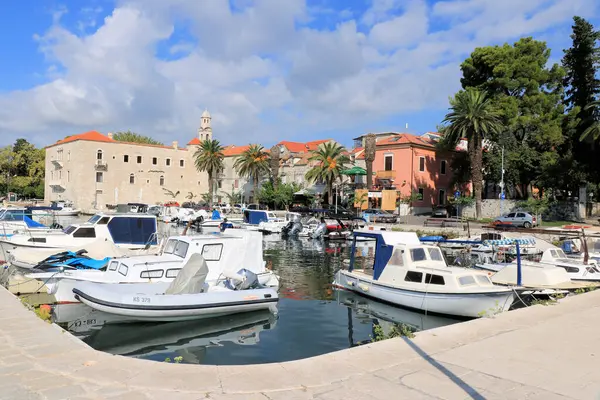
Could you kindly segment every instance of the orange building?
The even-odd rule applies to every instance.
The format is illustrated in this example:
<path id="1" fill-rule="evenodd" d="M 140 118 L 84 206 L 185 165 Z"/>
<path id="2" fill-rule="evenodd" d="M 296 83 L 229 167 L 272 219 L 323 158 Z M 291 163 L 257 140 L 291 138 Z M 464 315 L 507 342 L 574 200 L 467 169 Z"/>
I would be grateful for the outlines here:
<path id="1" fill-rule="evenodd" d="M 373 190 L 391 189 L 395 188 L 403 196 L 409 196 L 413 193 L 418 193 L 421 199 L 412 203 L 414 213 L 422 213 L 431 211 L 432 206 L 446 204 L 448 196 L 453 195 L 454 189 L 452 185 L 452 172 L 449 166 L 454 152 L 444 152 L 437 150 L 434 138 L 427 136 L 417 136 L 406 133 L 399 133 L 377 142 L 375 159 L 373 165 L 375 176 Z"/>

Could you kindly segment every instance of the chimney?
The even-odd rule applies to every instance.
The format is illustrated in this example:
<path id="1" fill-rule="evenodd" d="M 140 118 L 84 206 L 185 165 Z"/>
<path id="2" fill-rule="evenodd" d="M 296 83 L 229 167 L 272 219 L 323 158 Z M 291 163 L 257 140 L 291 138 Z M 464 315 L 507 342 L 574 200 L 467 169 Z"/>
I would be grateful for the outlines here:
<path id="1" fill-rule="evenodd" d="M 177 150 L 178 148 L 178 141 L 173 141 L 172 144 L 173 149 Z"/>
<path id="2" fill-rule="evenodd" d="M 112 140 L 113 138 L 113 134 L 112 132 L 108 132 L 107 134 L 108 138 Z"/>

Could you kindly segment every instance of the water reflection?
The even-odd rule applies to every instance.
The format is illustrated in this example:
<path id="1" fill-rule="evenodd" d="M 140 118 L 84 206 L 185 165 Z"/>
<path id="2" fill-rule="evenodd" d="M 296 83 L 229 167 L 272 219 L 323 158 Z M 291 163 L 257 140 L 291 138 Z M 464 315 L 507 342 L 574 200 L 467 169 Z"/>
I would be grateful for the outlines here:
<path id="1" fill-rule="evenodd" d="M 280 298 L 277 318 L 268 313 L 248 313 L 212 319 L 175 323 L 146 323 L 122 324 L 117 317 L 96 311 L 82 304 L 55 306 L 53 316 L 55 321 L 78 336 L 93 348 L 111 353 L 160 361 L 182 357 L 183 362 L 220 365 L 267 363 L 301 359 L 351 347 L 371 340 L 374 324 L 380 325 L 386 334 L 393 324 L 405 323 L 415 330 L 429 329 L 457 322 L 452 319 L 418 313 L 377 302 L 352 293 L 332 290 L 331 283 L 336 270 L 345 266 L 350 254 L 350 242 L 331 243 L 306 239 L 281 240 L 277 235 L 268 235 L 264 242 L 264 257 L 270 267 L 280 275 Z M 365 242 L 357 252 L 358 257 L 372 258 L 372 243 Z"/>

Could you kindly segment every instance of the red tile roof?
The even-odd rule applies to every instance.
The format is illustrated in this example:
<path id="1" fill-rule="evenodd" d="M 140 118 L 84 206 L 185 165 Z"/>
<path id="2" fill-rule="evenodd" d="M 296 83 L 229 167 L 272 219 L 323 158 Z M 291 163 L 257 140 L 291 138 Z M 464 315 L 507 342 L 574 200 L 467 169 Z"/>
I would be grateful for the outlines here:
<path id="1" fill-rule="evenodd" d="M 200 139 L 198 137 L 194 137 L 192 140 L 187 143 L 188 147 L 190 145 L 200 145 L 201 143 Z"/>
<path id="2" fill-rule="evenodd" d="M 242 155 L 242 153 L 250 148 L 250 145 L 241 146 L 229 145 L 230 146 L 226 146 L 223 152 L 223 153 L 225 157 Z"/>
<path id="3" fill-rule="evenodd" d="M 318 140 L 302 143 L 304 142 L 300 142 L 282 141 L 277 144 L 282 145 L 286 147 L 290 153 L 304 153 L 310 151 L 316 150 L 320 144 L 325 143 L 332 139 L 326 139 L 324 140 Z"/>
<path id="4" fill-rule="evenodd" d="M 91 141 L 102 142 L 116 142 L 116 141 L 96 131 L 91 131 L 80 134 L 69 136 L 47 147 L 73 142 L 79 140 Z"/>
<path id="5" fill-rule="evenodd" d="M 422 145 L 420 146 L 434 147 L 435 143 L 434 141 L 410 134 L 406 133 L 401 133 L 381 140 L 376 143 L 377 146 L 407 144 Z"/>

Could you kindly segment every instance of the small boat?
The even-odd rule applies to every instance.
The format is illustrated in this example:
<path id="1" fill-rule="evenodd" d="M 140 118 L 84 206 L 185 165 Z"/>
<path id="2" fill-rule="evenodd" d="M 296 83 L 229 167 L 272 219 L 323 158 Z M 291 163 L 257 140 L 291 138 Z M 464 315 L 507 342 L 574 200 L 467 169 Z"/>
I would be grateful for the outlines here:
<path id="1" fill-rule="evenodd" d="M 136 213 L 98 213 L 90 218 L 87 222 L 80 224 L 73 224 L 62 230 L 38 230 L 14 235 L 9 238 L 0 238 L 0 248 L 6 252 L 16 248 L 53 248 L 58 249 L 83 246 L 89 245 L 99 239 L 111 241 L 118 247 L 130 249 L 138 249 L 148 246 L 157 245 L 157 230 L 156 217 L 152 215 Z"/>
<path id="2" fill-rule="evenodd" d="M 375 240 L 375 254 L 373 259 L 364 259 L 360 263 L 356 258 L 356 241 L 353 242 L 350 262 L 348 270 L 339 270 L 335 275 L 334 286 L 403 307 L 439 314 L 472 318 L 479 317 L 492 309 L 495 313 L 508 310 L 513 303 L 517 293 L 513 288 L 503 287 L 494 285 L 485 272 L 466 268 L 448 267 L 440 250 L 437 246 L 422 245 L 415 232 L 397 232 L 356 230 L 353 237 L 367 237 Z"/>
<path id="3" fill-rule="evenodd" d="M 600 282 L 600 269 L 597 264 L 597 260 L 589 259 L 587 263 L 584 263 L 583 259 L 578 259 L 568 258 L 562 249 L 557 247 L 552 247 L 544 251 L 541 258 L 540 263 L 543 264 L 557 267 L 565 270 L 569 276 L 571 280 L 594 282 Z"/>
<path id="4" fill-rule="evenodd" d="M 278 296 L 276 289 L 260 287 L 256 275 L 246 270 L 239 271 L 228 279 L 216 284 L 207 285 L 206 280 L 209 272 L 208 265 L 200 253 L 194 253 L 174 280 L 170 283 L 132 284 L 127 285 L 84 282 L 77 284 L 73 289 L 76 298 L 85 304 L 99 311 L 124 317 L 122 322 L 143 321 L 172 322 L 215 317 L 225 315 L 262 310 L 276 311 Z"/>
<path id="5" fill-rule="evenodd" d="M 548 265 L 533 262 L 521 261 L 521 278 L 520 286 L 538 291 L 545 291 L 546 294 L 550 291 L 566 291 L 589 287 L 593 286 L 583 282 L 573 282 L 565 270 Z M 493 283 L 500 285 L 516 286 L 518 282 L 518 265 L 516 261 L 512 263 L 486 263 L 476 264 L 475 268 L 489 272 L 489 276 Z"/>
<path id="6" fill-rule="evenodd" d="M 143 283 L 172 282 L 178 275 L 187 261 L 195 254 L 201 254 L 210 267 L 208 282 L 215 282 L 227 271 L 236 271 L 244 268 L 256 274 L 260 284 L 278 288 L 280 278 L 274 273 L 266 268 L 262 250 L 262 234 L 239 229 L 232 229 L 222 233 L 187 236 L 170 236 L 159 253 L 125 257 L 112 258 L 105 270 L 71 270 L 44 272 L 33 271 L 25 276 L 29 279 L 35 279 L 45 284 L 49 294 L 53 295 L 57 303 L 66 303 L 79 302 L 73 295 L 72 289 L 81 282 L 113 283 L 129 285 Z"/>
<path id="7" fill-rule="evenodd" d="M 51 201 L 51 213 L 56 216 L 78 216 L 81 210 L 73 207 L 73 203 L 69 201 Z"/>

